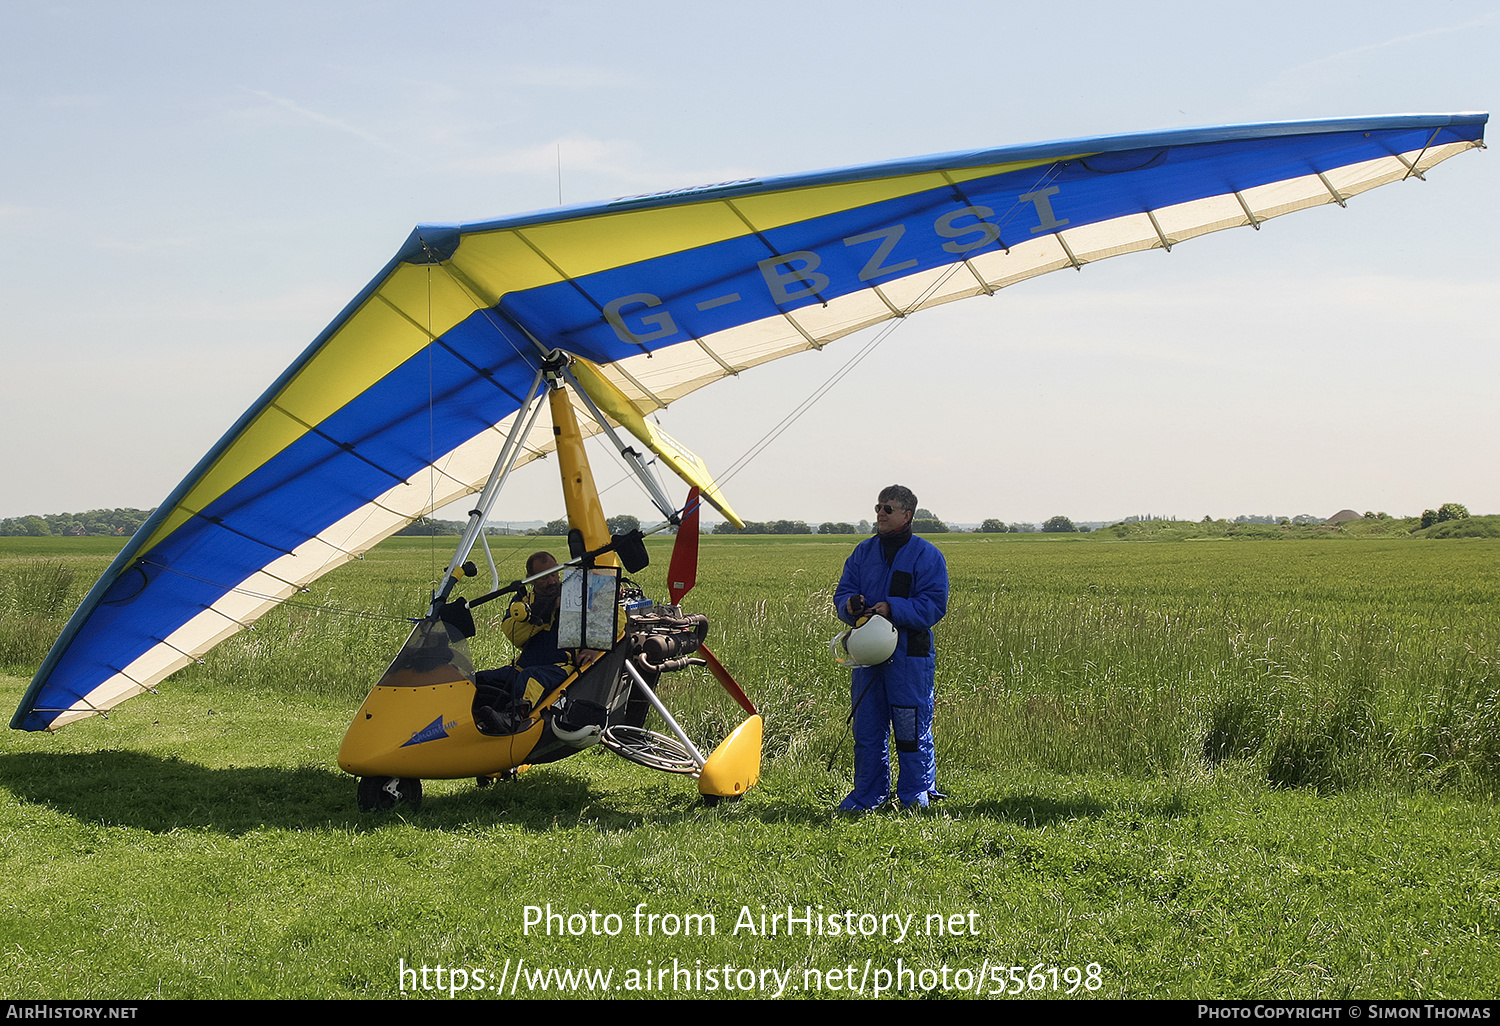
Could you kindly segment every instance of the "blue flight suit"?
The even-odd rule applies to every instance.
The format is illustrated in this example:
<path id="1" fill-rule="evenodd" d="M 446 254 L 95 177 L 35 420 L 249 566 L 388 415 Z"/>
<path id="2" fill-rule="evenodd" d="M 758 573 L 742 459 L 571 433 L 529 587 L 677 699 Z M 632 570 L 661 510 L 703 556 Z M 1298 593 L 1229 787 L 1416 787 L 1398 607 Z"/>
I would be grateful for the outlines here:
<path id="1" fill-rule="evenodd" d="M 891 607 L 891 620 L 899 634 L 895 653 L 884 665 L 854 669 L 850 698 L 854 705 L 854 788 L 838 808 L 845 810 L 874 809 L 888 801 L 890 790 L 888 738 L 894 730 L 898 755 L 898 797 L 904 806 L 927 806 L 929 793 L 935 792 L 935 752 L 932 729 L 935 688 L 935 654 L 931 630 L 946 613 L 949 586 L 945 558 L 933 544 L 911 534 L 888 563 L 880 535 L 862 541 L 847 560 L 834 599 L 839 619 L 852 625 L 855 621 L 846 608 L 849 598 L 862 594 L 869 607 L 885 600 Z"/>

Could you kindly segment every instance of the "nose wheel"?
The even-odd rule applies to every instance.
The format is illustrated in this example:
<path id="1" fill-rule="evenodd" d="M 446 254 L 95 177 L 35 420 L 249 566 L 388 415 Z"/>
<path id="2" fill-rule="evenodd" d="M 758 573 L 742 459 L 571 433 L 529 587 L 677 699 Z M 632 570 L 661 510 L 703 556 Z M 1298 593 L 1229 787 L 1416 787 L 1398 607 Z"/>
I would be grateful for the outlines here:
<path id="1" fill-rule="evenodd" d="M 360 810 L 366 813 L 390 810 L 404 805 L 414 811 L 420 807 L 422 795 L 420 779 L 406 778 L 367 776 L 359 779 L 357 787 L 357 799 Z"/>

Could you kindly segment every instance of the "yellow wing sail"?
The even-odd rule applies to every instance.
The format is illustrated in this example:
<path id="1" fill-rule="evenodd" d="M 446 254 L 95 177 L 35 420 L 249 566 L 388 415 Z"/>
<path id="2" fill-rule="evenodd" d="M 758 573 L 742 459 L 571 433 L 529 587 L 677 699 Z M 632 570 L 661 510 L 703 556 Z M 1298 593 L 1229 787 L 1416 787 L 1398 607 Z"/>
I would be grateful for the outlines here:
<path id="1" fill-rule="evenodd" d="M 746 524 L 734 511 L 723 496 L 702 459 L 647 419 L 636 405 L 615 385 L 602 374 L 599 367 L 585 359 L 575 357 L 569 368 L 580 386 L 602 411 L 659 456 L 676 475 L 689 485 L 699 488 L 701 496 L 738 528 L 743 528 Z"/>

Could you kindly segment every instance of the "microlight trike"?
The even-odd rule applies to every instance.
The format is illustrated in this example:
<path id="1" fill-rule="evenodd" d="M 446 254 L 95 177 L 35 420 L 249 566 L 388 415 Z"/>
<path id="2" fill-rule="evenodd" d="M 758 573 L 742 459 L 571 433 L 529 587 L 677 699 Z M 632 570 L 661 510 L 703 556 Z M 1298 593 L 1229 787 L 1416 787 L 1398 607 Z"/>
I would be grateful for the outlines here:
<path id="1" fill-rule="evenodd" d="M 759 780 L 763 721 L 742 690 L 704 644 L 708 626 L 705 616 L 683 616 L 677 603 L 695 578 L 698 497 L 701 489 L 726 511 L 711 480 L 677 446 L 667 447 L 663 435 L 622 415 L 621 419 L 692 485 L 684 511 L 676 511 L 637 453 L 621 441 L 599 406 L 618 411 L 622 400 L 592 369 L 559 353 L 551 355 L 533 386 L 533 395 L 519 415 L 428 612 L 359 709 L 339 751 L 339 766 L 359 777 L 358 801 L 365 812 L 421 802 L 421 779 L 473 777 L 484 783 L 528 765 L 552 762 L 598 744 L 649 768 L 693 776 L 706 802 L 740 797 Z M 541 390 L 547 392 L 570 531 L 559 626 L 565 647 L 588 651 L 571 677 L 545 692 L 521 727 L 499 736 L 484 733 L 475 721 L 475 673 L 466 642 L 476 631 L 472 610 L 490 601 L 520 592 L 532 577 L 501 588 L 490 559 L 495 589 L 472 600 L 454 596 L 456 584 L 477 571 L 466 559 L 498 497 L 531 421 L 542 406 Z M 671 603 L 659 607 L 619 575 L 644 569 L 649 558 L 639 530 L 618 537 L 609 534 L 568 390 L 582 399 L 678 531 Z M 660 675 L 696 664 L 706 666 L 750 715 L 705 757 L 654 692 Z M 654 706 L 672 734 L 646 730 L 646 717 Z"/>

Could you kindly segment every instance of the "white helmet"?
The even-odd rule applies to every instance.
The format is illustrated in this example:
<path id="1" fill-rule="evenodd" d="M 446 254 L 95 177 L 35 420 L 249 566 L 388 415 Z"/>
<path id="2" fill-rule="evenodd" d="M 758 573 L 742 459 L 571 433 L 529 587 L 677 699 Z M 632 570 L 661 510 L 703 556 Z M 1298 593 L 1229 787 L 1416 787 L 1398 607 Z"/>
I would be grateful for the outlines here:
<path id="1" fill-rule="evenodd" d="M 894 654 L 898 640 L 898 632 L 890 621 L 878 615 L 872 615 L 852 629 L 843 631 L 830 641 L 830 651 L 840 664 L 851 669 L 879 665 L 887 661 Z"/>

